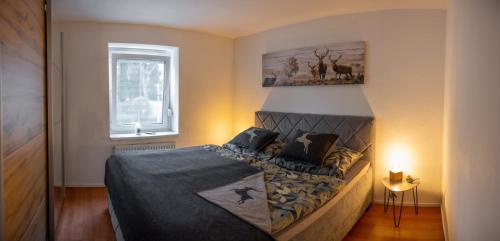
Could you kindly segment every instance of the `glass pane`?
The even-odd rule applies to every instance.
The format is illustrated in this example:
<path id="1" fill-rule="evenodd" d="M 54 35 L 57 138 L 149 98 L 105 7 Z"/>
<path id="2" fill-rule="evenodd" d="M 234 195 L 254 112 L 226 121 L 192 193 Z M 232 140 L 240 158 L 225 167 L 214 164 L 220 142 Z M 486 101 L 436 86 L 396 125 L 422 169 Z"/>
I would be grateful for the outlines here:
<path id="1" fill-rule="evenodd" d="M 164 87 L 165 81 L 164 77 L 165 63 L 164 61 L 147 60 L 117 59 L 116 99 L 116 105 L 117 111 L 116 115 L 118 124 L 131 124 L 137 122 L 143 124 L 162 124 L 164 120 L 163 113 Z"/>

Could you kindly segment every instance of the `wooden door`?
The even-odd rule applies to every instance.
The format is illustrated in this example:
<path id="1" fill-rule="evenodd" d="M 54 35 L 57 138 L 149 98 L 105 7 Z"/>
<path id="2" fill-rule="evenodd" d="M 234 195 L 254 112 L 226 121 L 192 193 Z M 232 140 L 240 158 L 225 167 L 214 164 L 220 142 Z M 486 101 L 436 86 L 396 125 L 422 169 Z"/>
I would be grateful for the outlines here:
<path id="1" fill-rule="evenodd" d="M 28 240 L 35 241 L 47 239 L 47 144 L 46 117 L 46 72 L 45 11 L 44 0 L 0 0 L 0 78 L 2 86 L 1 107 L 1 151 L 3 167 L 2 173 L 3 185 L 3 219 L 4 223 L 3 238 L 8 241 Z"/>

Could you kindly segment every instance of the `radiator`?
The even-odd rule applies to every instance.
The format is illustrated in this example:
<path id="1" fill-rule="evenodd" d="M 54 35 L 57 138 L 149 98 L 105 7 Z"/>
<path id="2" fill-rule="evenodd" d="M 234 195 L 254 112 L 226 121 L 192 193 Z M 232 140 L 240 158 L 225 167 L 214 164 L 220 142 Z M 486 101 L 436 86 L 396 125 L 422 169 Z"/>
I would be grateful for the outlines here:
<path id="1" fill-rule="evenodd" d="M 175 149 L 175 143 L 173 142 L 170 142 L 166 143 L 157 143 L 139 144 L 119 145 L 114 146 L 114 153 L 138 152 L 161 151 L 166 150 Z"/>

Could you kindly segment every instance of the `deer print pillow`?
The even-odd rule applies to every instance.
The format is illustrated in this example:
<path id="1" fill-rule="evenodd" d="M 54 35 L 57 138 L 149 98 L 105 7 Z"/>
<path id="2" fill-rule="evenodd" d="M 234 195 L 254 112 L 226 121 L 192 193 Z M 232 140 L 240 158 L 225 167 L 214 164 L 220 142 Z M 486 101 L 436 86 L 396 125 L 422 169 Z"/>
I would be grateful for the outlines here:
<path id="1" fill-rule="evenodd" d="M 306 162 L 321 166 L 324 158 L 327 154 L 331 146 L 334 145 L 338 137 L 337 135 L 333 134 L 322 133 L 306 132 L 299 129 L 296 134 L 280 155 L 282 157 L 289 160 L 293 160 Z"/>
<path id="2" fill-rule="evenodd" d="M 279 133 L 273 132 L 269 130 L 264 129 L 255 127 L 252 127 L 242 132 L 232 139 L 229 143 L 240 147 L 258 151 L 262 150 L 264 148 L 271 143 L 275 141 Z"/>

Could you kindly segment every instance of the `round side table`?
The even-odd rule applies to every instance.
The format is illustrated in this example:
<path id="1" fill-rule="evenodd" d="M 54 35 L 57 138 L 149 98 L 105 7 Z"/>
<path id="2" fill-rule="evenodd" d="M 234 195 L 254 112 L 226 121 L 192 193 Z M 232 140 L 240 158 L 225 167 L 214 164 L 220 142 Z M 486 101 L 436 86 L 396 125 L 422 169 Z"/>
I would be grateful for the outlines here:
<path id="1" fill-rule="evenodd" d="M 381 180 L 384 186 L 384 212 L 387 212 L 388 206 L 391 198 L 392 200 L 392 204 L 394 223 L 395 227 L 399 227 L 401 221 L 401 217 L 403 208 L 404 196 L 405 192 L 411 190 L 413 195 L 414 209 L 416 214 L 418 215 L 418 187 L 421 182 L 417 181 L 410 183 L 405 180 L 401 182 L 391 182 L 387 176 Z M 396 219 L 396 215 L 395 200 L 397 197 L 397 193 L 401 193 L 401 200 L 399 213 L 399 217 L 400 218 Z"/>

